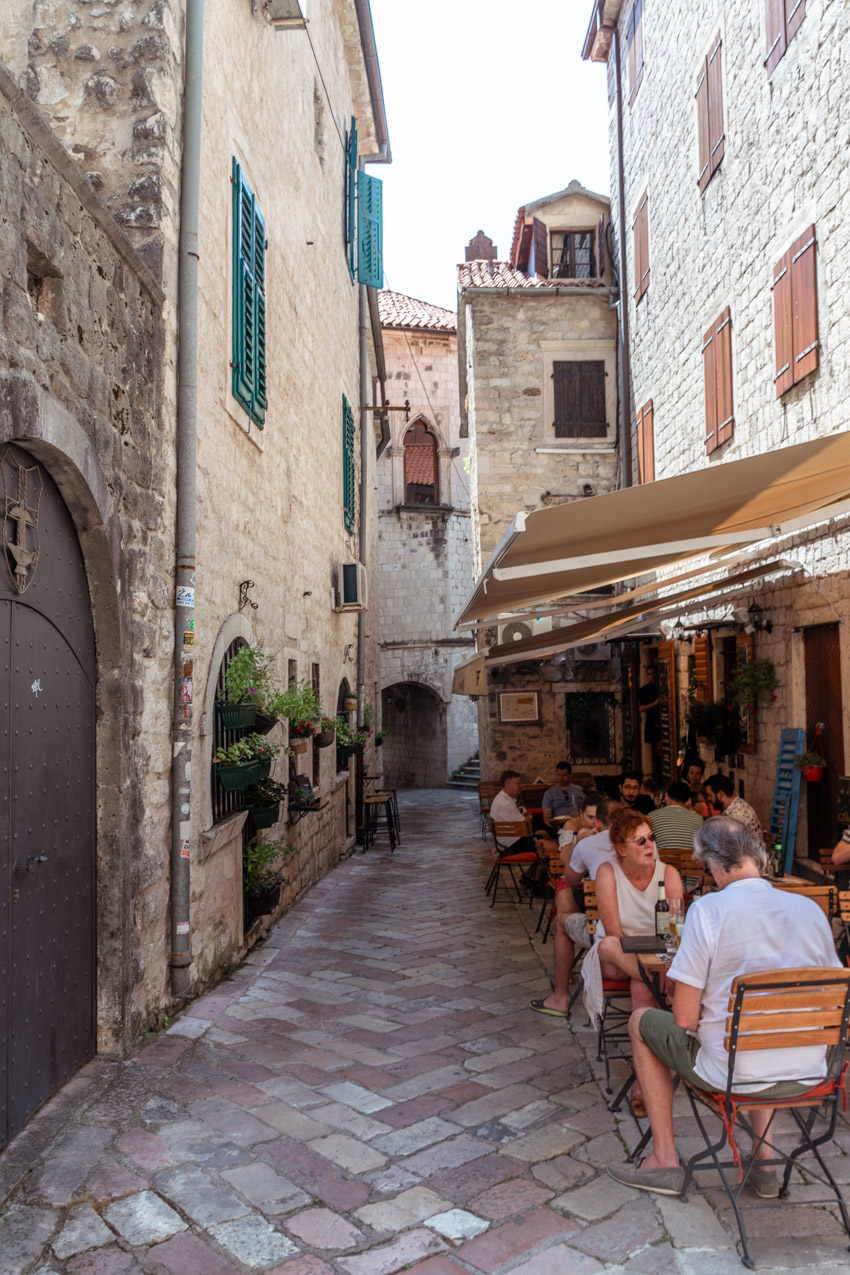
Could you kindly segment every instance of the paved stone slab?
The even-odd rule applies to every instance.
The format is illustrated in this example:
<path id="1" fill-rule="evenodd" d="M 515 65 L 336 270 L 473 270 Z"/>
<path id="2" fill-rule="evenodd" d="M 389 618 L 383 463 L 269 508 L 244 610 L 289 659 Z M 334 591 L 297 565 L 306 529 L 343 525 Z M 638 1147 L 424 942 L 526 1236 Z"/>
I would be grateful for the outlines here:
<path id="1" fill-rule="evenodd" d="M 387 1163 L 387 1157 L 370 1146 L 341 1134 L 336 1134 L 323 1137 L 309 1143 L 312 1150 L 332 1161 L 348 1171 L 356 1174 L 382 1167 Z"/>
<path id="2" fill-rule="evenodd" d="M 150 1251 L 150 1257 L 175 1275 L 237 1275 L 237 1269 L 197 1235 L 184 1233 L 158 1245 Z"/>
<path id="3" fill-rule="evenodd" d="M 65 1269 L 72 1275 L 148 1275 L 133 1255 L 113 1245 L 107 1248 L 96 1249 L 73 1258 L 66 1264 Z"/>
<path id="4" fill-rule="evenodd" d="M 389 1275 L 430 1254 L 444 1251 L 447 1247 L 444 1241 L 433 1232 L 425 1228 L 421 1228 L 406 1233 L 390 1243 L 373 1249 L 361 1255 L 339 1260 L 338 1265 L 350 1275 Z"/>
<path id="5" fill-rule="evenodd" d="M 392 1099 L 377 1094 L 359 1085 L 345 1081 L 325 1087 L 321 1093 L 335 1102 L 343 1103 L 365 1114 L 369 1114 L 383 1109 L 392 1105 Z"/>
<path id="6" fill-rule="evenodd" d="M 371 1143 L 374 1147 L 390 1156 L 402 1156 L 409 1155 L 455 1134 L 459 1132 L 458 1126 L 438 1117 L 432 1117 L 374 1139 Z"/>
<path id="7" fill-rule="evenodd" d="M 245 1265 L 255 1269 L 264 1270 L 299 1252 L 298 1246 L 277 1231 L 265 1220 L 255 1215 L 214 1225 L 208 1228 L 209 1233 L 215 1241 Z"/>
<path id="8" fill-rule="evenodd" d="M 109 1229 L 90 1205 L 80 1204 L 72 1208 L 58 1237 L 53 1242 L 53 1251 L 58 1259 L 66 1259 L 84 1251 L 111 1243 L 115 1238 L 114 1232 Z"/>
<path id="9" fill-rule="evenodd" d="M 435 1215 L 425 1220 L 425 1225 L 451 1241 L 456 1242 L 473 1238 L 487 1230 L 490 1225 L 488 1221 L 462 1209 L 453 1209 Z"/>
<path id="10" fill-rule="evenodd" d="M 162 1128 L 162 1136 L 168 1147 L 172 1163 L 191 1161 L 213 1168 L 220 1169 L 250 1162 L 253 1158 L 249 1151 L 212 1129 L 205 1123 L 199 1120 L 177 1121 Z"/>
<path id="11" fill-rule="evenodd" d="M 271 1126 L 271 1130 L 267 1129 L 267 1140 L 276 1136 L 274 1131 L 305 1142 L 324 1136 L 327 1132 L 326 1125 L 285 1102 L 274 1101 L 261 1108 L 259 1112 L 262 1122 L 267 1126 Z"/>
<path id="12" fill-rule="evenodd" d="M 195 1165 L 184 1164 L 161 1171 L 154 1177 L 153 1184 L 159 1194 L 201 1226 L 232 1219 L 250 1213 L 250 1206 L 245 1204 L 231 1191 L 213 1181 L 207 1172 Z"/>
<path id="13" fill-rule="evenodd" d="M 329 1127 L 363 1140 L 370 1141 L 383 1134 L 388 1134 L 391 1128 L 389 1124 L 376 1120 L 341 1103 L 332 1103 L 325 1106 L 313 1109 L 310 1114 L 314 1123 L 321 1122 Z"/>
<path id="14" fill-rule="evenodd" d="M 656 1211 L 654 1199 L 642 1196 L 623 1207 L 606 1220 L 587 1227 L 579 1235 L 571 1238 L 570 1245 L 585 1252 L 603 1262 L 624 1262 L 638 1249 L 658 1241 L 664 1236 L 664 1228 Z"/>
<path id="15" fill-rule="evenodd" d="M 304 1256 L 286 1261 L 266 1275 L 335 1275 L 334 1269 L 327 1262 L 315 1255 L 304 1255 Z"/>
<path id="16" fill-rule="evenodd" d="M 548 1209 L 540 1209 L 491 1229 L 487 1234 L 478 1237 L 463 1245 L 458 1251 L 458 1256 L 471 1266 L 484 1272 L 488 1275 L 502 1268 L 508 1268 L 511 1262 L 549 1246 L 554 1240 L 562 1240 L 576 1233 L 579 1229 L 576 1223 L 560 1217 Z"/>
<path id="17" fill-rule="evenodd" d="M 634 1189 L 616 1182 L 604 1172 L 591 1181 L 576 1189 L 563 1194 L 551 1201 L 552 1207 L 571 1216 L 590 1222 L 597 1221 L 608 1216 L 627 1203 L 634 1203 L 638 1197 Z M 656 1203 L 667 1198 L 658 1196 Z"/>
<path id="18" fill-rule="evenodd" d="M 512 1158 L 531 1163 L 537 1163 L 570 1153 L 584 1142 L 583 1135 L 557 1125 L 549 1125 L 533 1131 L 511 1141 L 505 1146 L 505 1150 Z"/>
<path id="19" fill-rule="evenodd" d="M 417 1186 L 402 1192 L 392 1199 L 366 1205 L 356 1211 L 355 1216 L 363 1223 L 375 1231 L 382 1232 L 400 1231 L 417 1224 L 425 1219 L 446 1209 L 450 1202 L 426 1187 Z"/>
<path id="20" fill-rule="evenodd" d="M 224 1171 L 220 1174 L 246 1199 L 264 1212 L 273 1214 L 285 1212 L 309 1203 L 311 1198 L 296 1185 L 263 1162 L 255 1163 Z"/>
<path id="21" fill-rule="evenodd" d="M 595 1258 L 562 1244 L 558 1244 L 516 1265 L 510 1267 L 511 1275 L 594 1275 L 607 1269 Z M 703 1275 L 711 1275 L 711 1268 L 707 1266 Z"/>
<path id="22" fill-rule="evenodd" d="M 114 1203 L 105 1210 L 104 1216 L 107 1222 L 131 1245 L 151 1244 L 168 1238 L 172 1235 L 187 1229 L 187 1225 L 176 1212 L 152 1191 L 144 1191 Z"/>
<path id="23" fill-rule="evenodd" d="M 73 1130 L 54 1145 L 47 1163 L 28 1185 L 28 1198 L 35 1200 L 42 1200 L 56 1208 L 69 1204 L 115 1135 L 113 1130 L 91 1126 Z"/>
<path id="24" fill-rule="evenodd" d="M 501 1183 L 491 1188 L 470 1202 L 470 1208 L 476 1213 L 492 1221 L 499 1220 L 532 1210 L 549 1201 L 554 1193 L 550 1189 L 523 1178 Z"/>
<path id="25" fill-rule="evenodd" d="M 314 1208 L 288 1218 L 285 1224 L 288 1231 L 309 1246 L 324 1250 L 345 1251 L 357 1246 L 363 1238 L 363 1233 L 339 1214 L 324 1208 Z"/>
<path id="26" fill-rule="evenodd" d="M 58 1220 L 56 1214 L 49 1210 L 30 1207 L 20 1204 L 12 1204 L 0 1221 L 0 1273 L 5 1262 L 10 1275 L 15 1275 L 16 1270 L 22 1270 L 40 1254 Z"/>

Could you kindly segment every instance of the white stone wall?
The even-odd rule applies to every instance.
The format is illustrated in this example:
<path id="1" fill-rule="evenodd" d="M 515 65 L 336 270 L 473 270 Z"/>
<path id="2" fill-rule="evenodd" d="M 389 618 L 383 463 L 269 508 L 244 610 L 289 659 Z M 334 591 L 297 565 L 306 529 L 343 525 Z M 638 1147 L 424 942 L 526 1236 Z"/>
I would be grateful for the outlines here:
<path id="1" fill-rule="evenodd" d="M 850 194 L 846 100 L 850 86 L 850 9 L 845 5 L 810 1 L 802 24 L 770 78 L 765 73 L 764 6 L 739 0 L 675 0 L 666 6 L 646 5 L 643 16 L 645 60 L 643 83 L 631 108 L 624 102 L 624 153 L 627 260 L 624 273 L 629 310 L 632 387 L 631 414 L 650 397 L 654 406 L 656 472 L 658 478 L 769 451 L 847 428 L 847 386 L 850 381 L 850 306 L 847 289 Z M 777 701 L 759 713 L 756 752 L 741 769 L 749 798 L 764 819 L 769 811 L 781 727 L 811 726 L 806 717 L 802 627 L 841 619 L 842 680 L 850 688 L 847 570 L 850 560 L 845 519 L 772 547 L 814 571 L 823 595 L 808 582 L 755 587 L 743 600 L 745 607 L 754 593 L 774 624 L 774 633 L 756 635 L 756 655 L 773 659 L 781 681 Z M 775 357 L 772 284 L 774 264 L 811 222 L 816 228 L 820 367 L 778 400 L 774 388 Z M 733 439 L 708 457 L 704 446 L 703 333 L 727 305 L 731 308 L 735 431 Z M 702 195 L 697 187 L 696 81 L 702 59 L 719 31 L 722 35 L 725 153 L 719 168 Z M 650 285 L 639 305 L 634 306 L 631 220 L 644 188 L 649 192 Z M 610 112 L 611 189 L 617 190 L 616 119 Z M 626 3 L 619 17 L 624 33 L 632 6 Z M 850 740 L 845 717 L 845 757 L 850 761 Z M 622 43 L 622 77 L 626 84 L 626 47 Z M 729 614 L 725 606 L 708 614 L 710 619 Z M 609 58 L 609 89 L 613 84 L 613 64 Z"/>

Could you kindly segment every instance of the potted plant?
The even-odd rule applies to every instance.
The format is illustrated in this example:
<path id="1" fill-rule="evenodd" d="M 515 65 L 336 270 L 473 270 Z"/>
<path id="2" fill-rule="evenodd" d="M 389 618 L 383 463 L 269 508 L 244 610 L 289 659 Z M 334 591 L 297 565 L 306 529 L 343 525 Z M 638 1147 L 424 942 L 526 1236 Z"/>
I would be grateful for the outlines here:
<path id="1" fill-rule="evenodd" d="M 217 779 L 225 792 L 233 792 L 246 788 L 256 781 L 258 768 L 256 760 L 251 756 L 250 748 L 245 741 L 237 741 L 229 746 L 216 748 L 212 758 Z"/>
<path id="2" fill-rule="evenodd" d="M 825 758 L 817 752 L 807 751 L 795 758 L 795 767 L 802 771 L 802 778 L 807 782 L 817 783 L 822 781 L 827 763 Z"/>
<path id="3" fill-rule="evenodd" d="M 385 740 L 387 732 L 382 729 L 380 729 L 375 732 L 374 741 L 376 748 L 380 748 Z"/>
<path id="4" fill-rule="evenodd" d="M 358 706 L 358 701 L 356 696 L 346 696 L 343 702 L 343 708 L 345 712 L 356 711 Z"/>
<path id="5" fill-rule="evenodd" d="M 257 781 L 266 780 L 270 773 L 273 758 L 281 752 L 281 745 L 270 741 L 263 735 L 255 732 L 240 741 L 246 745 L 249 751 L 249 755 L 257 764 Z"/>
<path id="6" fill-rule="evenodd" d="M 226 670 L 224 690 L 217 702 L 217 710 L 225 729 L 237 729 L 252 726 L 255 722 L 258 706 L 263 703 L 271 688 L 269 669 L 271 661 L 260 648 L 244 645 L 239 648 L 231 658 Z"/>
<path id="7" fill-rule="evenodd" d="M 284 785 L 269 779 L 264 779 L 246 791 L 244 801 L 255 828 L 259 830 L 269 828 L 278 822 L 280 815 L 280 806 L 286 795 L 286 789 Z"/>
<path id="8" fill-rule="evenodd" d="M 776 699 L 775 692 L 779 684 L 773 662 L 765 657 L 748 661 L 739 668 L 726 688 L 729 699 L 737 706 L 753 713 L 757 704 L 764 701 Z"/>
<path id="9" fill-rule="evenodd" d="M 344 768 L 352 752 L 360 750 L 367 741 L 372 732 L 368 730 L 363 730 L 353 727 L 344 717 L 336 717 L 337 759 L 339 768 Z"/>
<path id="10" fill-rule="evenodd" d="M 319 724 L 319 729 L 314 737 L 314 745 L 320 748 L 325 748 L 331 746 L 334 742 L 336 734 L 336 719 L 327 717 L 323 715 L 320 719 Z"/>
<path id="11" fill-rule="evenodd" d="M 263 842 L 255 838 L 243 849 L 243 886 L 252 916 L 256 917 L 273 911 L 279 902 L 281 886 L 285 881 L 280 869 L 295 851 L 294 845 L 282 837 L 275 840 Z"/>

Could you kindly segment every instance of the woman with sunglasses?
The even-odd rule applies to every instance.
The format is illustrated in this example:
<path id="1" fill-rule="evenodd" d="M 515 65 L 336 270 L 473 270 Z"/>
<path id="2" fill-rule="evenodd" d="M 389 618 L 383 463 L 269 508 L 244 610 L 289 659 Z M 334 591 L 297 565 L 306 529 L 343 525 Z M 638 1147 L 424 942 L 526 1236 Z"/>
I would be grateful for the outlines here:
<path id="1" fill-rule="evenodd" d="M 620 807 L 612 813 L 609 831 L 616 856 L 615 862 L 600 865 L 596 879 L 596 894 L 599 916 L 594 945 L 582 965 L 585 1005 L 595 1023 L 603 1009 L 603 980 L 630 979 L 633 1008 L 654 1006 L 652 994 L 641 978 L 636 955 L 623 952 L 620 940 L 623 936 L 650 935 L 655 933 L 655 912 L 659 883 L 664 883 L 668 900 L 683 899 L 682 881 L 676 869 L 665 865 L 658 858 L 651 828 L 644 815 L 626 807 Z M 630 1102 L 634 1115 L 644 1114 L 643 1100 L 635 1088 Z"/>

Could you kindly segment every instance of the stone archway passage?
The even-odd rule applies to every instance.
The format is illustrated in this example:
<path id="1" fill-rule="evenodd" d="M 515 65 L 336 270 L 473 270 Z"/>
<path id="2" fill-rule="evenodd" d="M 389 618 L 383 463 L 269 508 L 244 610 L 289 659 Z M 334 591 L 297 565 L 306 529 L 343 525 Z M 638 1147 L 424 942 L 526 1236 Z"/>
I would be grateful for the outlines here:
<path id="1" fill-rule="evenodd" d="M 3 829 L 0 838 L 0 1146 L 21 1129 L 33 1112 L 95 1052 L 95 648 L 91 604 L 83 560 L 73 521 L 54 483 L 36 458 L 10 445 L 0 452 L 3 506 L 3 553 L 0 559 L 0 701 L 3 707 L 0 753 Z"/>
<path id="2" fill-rule="evenodd" d="M 386 733 L 381 761 L 384 781 L 388 786 L 399 788 L 420 787 L 432 788 L 446 786 L 448 778 L 447 767 L 447 729 L 445 705 L 436 693 L 426 686 L 416 683 L 396 683 L 382 691 L 382 726 Z"/>

